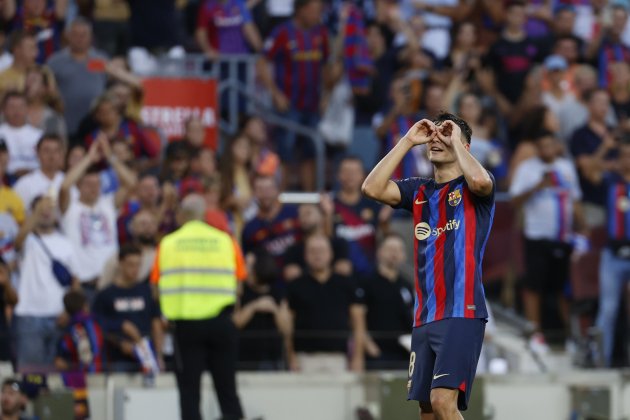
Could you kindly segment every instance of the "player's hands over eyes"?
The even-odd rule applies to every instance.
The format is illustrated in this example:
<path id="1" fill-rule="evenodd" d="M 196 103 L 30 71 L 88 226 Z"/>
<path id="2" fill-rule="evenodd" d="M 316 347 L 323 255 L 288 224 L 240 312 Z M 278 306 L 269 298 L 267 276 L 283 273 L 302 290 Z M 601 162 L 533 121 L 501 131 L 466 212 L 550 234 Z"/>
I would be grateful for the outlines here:
<path id="1" fill-rule="evenodd" d="M 453 140 L 461 141 L 461 130 L 458 125 L 451 121 L 444 121 L 437 129 L 437 138 L 444 143 L 447 147 L 451 147 L 453 144 Z"/>
<path id="2" fill-rule="evenodd" d="M 412 126 L 404 137 L 414 145 L 421 145 L 427 143 L 437 136 L 438 130 L 437 132 L 438 127 L 431 121 L 426 119 L 423 119 Z"/>

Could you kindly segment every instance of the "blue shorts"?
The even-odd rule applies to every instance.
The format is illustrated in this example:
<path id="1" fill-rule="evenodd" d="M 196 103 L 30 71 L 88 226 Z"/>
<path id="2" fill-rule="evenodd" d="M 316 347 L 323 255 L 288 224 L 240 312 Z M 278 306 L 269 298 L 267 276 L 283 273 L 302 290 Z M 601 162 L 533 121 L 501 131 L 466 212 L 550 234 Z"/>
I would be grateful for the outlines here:
<path id="1" fill-rule="evenodd" d="M 412 338 L 411 354 L 409 367 L 408 400 L 416 400 L 422 403 L 430 403 L 430 393 L 433 388 L 440 388 L 459 389 L 458 410 L 466 411 L 482 345 L 485 331 L 486 319 L 454 318 L 448 318 L 442 320 L 429 323 L 413 329 Z"/>

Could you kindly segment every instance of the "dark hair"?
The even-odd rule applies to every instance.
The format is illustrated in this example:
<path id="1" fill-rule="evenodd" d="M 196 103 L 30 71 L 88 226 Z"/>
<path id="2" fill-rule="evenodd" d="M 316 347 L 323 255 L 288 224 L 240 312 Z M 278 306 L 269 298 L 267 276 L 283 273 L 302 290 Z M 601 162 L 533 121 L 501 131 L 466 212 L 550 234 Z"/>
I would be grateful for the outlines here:
<path id="1" fill-rule="evenodd" d="M 18 391 L 23 394 L 24 394 L 23 383 L 18 380 L 14 378 L 6 378 L 2 383 L 2 388 L 8 386 Z"/>
<path id="2" fill-rule="evenodd" d="M 314 0 L 294 0 L 294 4 L 293 9 L 294 7 L 294 13 L 298 12 L 301 9 L 306 6 L 313 1 L 316 1 Z"/>
<path id="3" fill-rule="evenodd" d="M 30 210 L 33 211 L 39 202 L 45 198 L 45 196 L 44 194 L 40 194 L 38 195 L 32 199 L 30 206 Z"/>
<path id="4" fill-rule="evenodd" d="M 4 108 L 8 103 L 10 99 L 16 98 L 23 99 L 26 103 L 27 99 L 24 93 L 14 90 L 9 90 L 4 96 L 2 102 L 2 107 Z"/>
<path id="5" fill-rule="evenodd" d="M 529 108 L 518 126 L 518 141 L 535 139 L 538 133 L 544 125 L 545 116 L 548 111 L 547 107 L 543 105 L 536 105 L 536 106 Z"/>
<path id="6" fill-rule="evenodd" d="M 264 249 L 258 249 L 254 252 L 255 260 L 253 267 L 256 283 L 262 285 L 273 285 L 279 278 L 279 270 L 274 258 Z"/>
<path id="7" fill-rule="evenodd" d="M 433 121 L 436 125 L 440 125 L 446 121 L 451 121 L 457 125 L 460 128 L 466 142 L 466 143 L 471 144 L 472 130 L 466 121 L 454 114 L 447 112 L 442 111 Z"/>
<path id="8" fill-rule="evenodd" d="M 142 253 L 141 249 L 137 246 L 134 244 L 129 243 L 121 246 L 118 253 L 118 257 L 119 261 L 120 261 L 124 260 L 127 256 L 132 255 L 141 255 Z"/>
<path id="9" fill-rule="evenodd" d="M 584 93 L 584 99 L 586 103 L 590 102 L 593 97 L 598 93 L 602 92 L 608 94 L 607 90 L 602 88 L 597 87 L 589 90 Z"/>
<path id="10" fill-rule="evenodd" d="M 8 268 L 8 264 L 7 263 L 2 256 L 1 254 L 0 256 L 0 266 L 7 266 Z"/>
<path id="11" fill-rule="evenodd" d="M 89 166 L 87 170 L 85 172 L 82 178 L 89 175 L 96 175 L 94 174 L 100 175 L 101 169 L 102 169 L 98 164 L 94 164 L 90 166 Z"/>
<path id="12" fill-rule="evenodd" d="M 87 303 L 87 298 L 82 292 L 78 291 L 70 291 L 64 295 L 63 300 L 64 307 L 66 312 L 71 316 L 73 316 L 82 311 Z"/>
<path id="13" fill-rule="evenodd" d="M 62 147 L 64 143 L 60 136 L 54 133 L 44 133 L 40 138 L 36 146 L 36 150 L 39 151 L 44 142 L 49 141 L 55 142 L 59 144 Z"/>
<path id="14" fill-rule="evenodd" d="M 505 10 L 507 10 L 513 7 L 525 7 L 527 6 L 526 1 L 522 0 L 512 0 L 507 3 Z"/>
<path id="15" fill-rule="evenodd" d="M 533 138 L 534 141 L 537 142 L 545 138 L 551 137 L 555 139 L 556 137 L 555 133 L 549 130 L 543 128 L 539 130 Z"/>
<path id="16" fill-rule="evenodd" d="M 233 147 L 236 142 L 242 139 L 251 144 L 250 138 L 241 130 L 236 134 L 230 137 L 224 146 L 221 156 L 218 163 L 221 185 L 220 204 L 225 205 L 233 194 L 235 185 L 234 172 L 235 167 L 233 151 Z M 249 173 L 251 167 L 251 159 L 246 164 L 246 168 Z"/>

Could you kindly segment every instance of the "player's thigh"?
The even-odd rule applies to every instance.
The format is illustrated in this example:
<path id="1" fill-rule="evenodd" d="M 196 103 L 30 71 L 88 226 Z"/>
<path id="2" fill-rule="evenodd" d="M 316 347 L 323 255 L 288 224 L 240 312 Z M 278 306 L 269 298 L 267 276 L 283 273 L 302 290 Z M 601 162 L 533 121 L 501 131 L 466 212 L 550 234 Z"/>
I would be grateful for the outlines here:
<path id="1" fill-rule="evenodd" d="M 442 388 L 459 390 L 458 409 L 466 410 L 471 389 L 474 379 L 484 337 L 486 320 L 482 319 L 450 318 L 435 322 L 435 327 L 430 334 L 430 340 L 431 346 L 436 355 L 434 371 L 432 378 L 431 389 Z"/>
<path id="2" fill-rule="evenodd" d="M 430 402 L 430 397 L 431 383 L 435 360 L 435 355 L 431 349 L 428 337 L 428 325 L 414 328 L 412 334 L 412 345 L 409 364 L 409 374 L 407 387 L 408 389 L 408 400 L 414 400 L 418 401 L 422 404 Z"/>

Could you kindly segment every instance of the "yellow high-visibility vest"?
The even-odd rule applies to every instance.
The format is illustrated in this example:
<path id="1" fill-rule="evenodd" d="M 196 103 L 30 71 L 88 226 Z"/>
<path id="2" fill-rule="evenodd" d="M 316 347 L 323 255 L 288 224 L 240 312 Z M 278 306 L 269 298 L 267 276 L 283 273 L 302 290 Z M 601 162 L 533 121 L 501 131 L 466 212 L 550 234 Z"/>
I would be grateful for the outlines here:
<path id="1" fill-rule="evenodd" d="M 235 304 L 237 287 L 235 249 L 231 236 L 200 221 L 192 221 L 185 224 L 178 230 L 164 237 L 160 243 L 158 259 L 160 276 L 158 283 L 162 313 L 170 320 L 198 320 L 216 317 L 226 307 Z"/>

